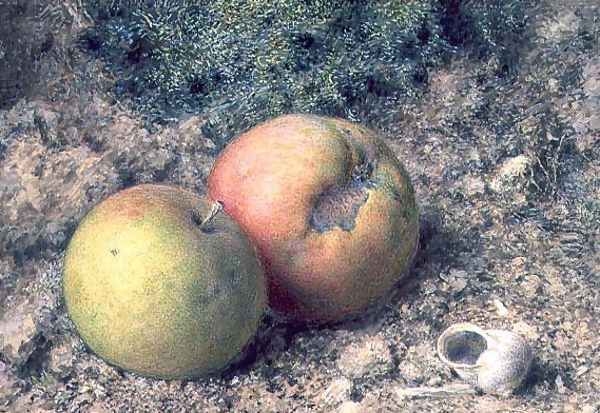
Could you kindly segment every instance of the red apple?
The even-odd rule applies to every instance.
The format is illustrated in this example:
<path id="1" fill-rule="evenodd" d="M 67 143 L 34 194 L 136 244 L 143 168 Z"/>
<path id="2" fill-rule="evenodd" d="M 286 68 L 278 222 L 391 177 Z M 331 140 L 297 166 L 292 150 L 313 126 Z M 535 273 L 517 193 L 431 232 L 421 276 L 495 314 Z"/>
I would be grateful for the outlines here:
<path id="1" fill-rule="evenodd" d="M 226 147 L 215 162 L 208 180 L 209 197 L 222 203 L 226 212 L 236 220 L 257 246 L 269 278 L 270 305 L 276 311 L 299 321 L 332 322 L 358 315 L 388 292 L 403 276 L 409 268 L 418 245 L 418 213 L 413 189 L 407 172 L 386 144 L 371 130 L 345 120 L 307 115 L 286 115 L 266 122 L 241 135 Z"/>

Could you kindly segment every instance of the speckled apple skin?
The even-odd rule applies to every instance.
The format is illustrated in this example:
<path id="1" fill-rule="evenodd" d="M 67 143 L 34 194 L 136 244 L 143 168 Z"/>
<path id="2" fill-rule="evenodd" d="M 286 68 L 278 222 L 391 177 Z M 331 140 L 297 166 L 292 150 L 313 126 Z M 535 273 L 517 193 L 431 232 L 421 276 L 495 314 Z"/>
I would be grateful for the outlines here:
<path id="1" fill-rule="evenodd" d="M 235 219 L 257 245 L 268 276 L 270 306 L 277 312 L 295 320 L 323 323 L 334 322 L 358 315 L 382 297 L 406 274 L 418 246 L 419 228 L 418 210 L 412 185 L 405 169 L 385 143 L 371 130 L 346 120 L 306 115 L 286 115 L 266 122 L 244 133 L 227 146 L 216 160 L 208 179 L 209 197 L 223 203 L 225 211 Z M 353 172 L 366 158 L 373 167 L 369 177 L 368 198 L 360 207 L 350 230 L 338 227 L 322 231 L 311 225 L 311 218 L 320 196 L 333 188 L 344 188 L 350 184 Z"/>
<path id="2" fill-rule="evenodd" d="M 266 306 L 266 285 L 265 276 L 253 246 L 234 221 L 222 212 L 212 219 L 208 232 L 200 230 L 193 212 L 195 208 L 202 217 L 211 209 L 208 200 L 178 188 L 162 185 L 140 185 L 119 192 L 94 207 L 83 219 L 69 243 L 64 262 L 63 290 L 68 312 L 82 338 L 91 350 L 110 363 L 142 375 L 164 378 L 179 378 L 201 376 L 217 372 L 225 368 L 254 336 Z"/>

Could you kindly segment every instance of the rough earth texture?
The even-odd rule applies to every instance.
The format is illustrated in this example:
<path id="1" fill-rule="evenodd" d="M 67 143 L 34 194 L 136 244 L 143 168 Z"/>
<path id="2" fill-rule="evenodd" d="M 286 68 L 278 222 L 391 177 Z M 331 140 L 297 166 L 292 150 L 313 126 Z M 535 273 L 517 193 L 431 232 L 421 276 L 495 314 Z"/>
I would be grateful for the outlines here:
<path id="1" fill-rule="evenodd" d="M 247 359 L 220 377 L 189 381 L 147 379 L 112 368 L 85 348 L 66 315 L 59 286 L 64 247 L 78 222 L 94 204 L 123 187 L 142 182 L 168 182 L 202 193 L 215 155 L 215 143 L 201 134 L 202 116 L 185 117 L 165 126 L 147 126 L 140 114 L 111 95 L 111 78 L 97 60 L 68 45 L 68 34 L 86 26 L 85 17 L 69 11 L 79 2 L 64 2 L 62 28 L 49 44 L 32 51 L 40 55 L 32 67 L 26 54 L 18 64 L 32 70 L 11 75 L 17 80 L 3 89 L 0 125 L 0 412 L 74 411 L 325 412 L 494 412 L 600 412 L 600 349 L 598 342 L 600 299 L 600 6 L 591 1 L 553 0 L 536 9 L 521 49 L 518 74 L 498 73 L 497 62 L 458 55 L 447 65 L 430 73 L 427 92 L 416 103 L 398 108 L 399 118 L 381 132 L 411 174 L 422 213 L 421 249 L 411 278 L 398 287 L 382 308 L 356 321 L 318 328 L 280 324 L 269 318 Z M 435 355 L 435 340 L 448 325 L 464 320 L 487 328 L 508 328 L 525 336 L 536 350 L 534 365 L 523 387 L 514 396 L 502 398 L 478 394 L 438 397 L 407 396 L 406 387 L 454 385 L 460 381 Z M 17 32 L 30 37 L 33 27 L 22 25 Z M 43 46 L 46 37 L 34 30 Z M 10 54 L 0 42 L 0 53 Z"/>

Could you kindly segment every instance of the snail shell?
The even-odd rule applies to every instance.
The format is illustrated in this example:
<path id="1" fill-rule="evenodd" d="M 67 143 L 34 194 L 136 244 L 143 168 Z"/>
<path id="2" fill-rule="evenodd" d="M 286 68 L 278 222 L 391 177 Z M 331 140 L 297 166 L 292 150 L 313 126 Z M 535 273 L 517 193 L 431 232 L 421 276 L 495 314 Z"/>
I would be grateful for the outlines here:
<path id="1" fill-rule="evenodd" d="M 475 325 L 468 323 L 460 323 L 451 326 L 441 334 L 437 342 L 437 353 L 441 360 L 455 371 L 464 380 L 480 389 L 485 393 L 501 395 L 508 395 L 521 384 L 527 375 L 533 358 L 532 349 L 523 337 L 510 331 L 502 330 L 485 330 Z"/>

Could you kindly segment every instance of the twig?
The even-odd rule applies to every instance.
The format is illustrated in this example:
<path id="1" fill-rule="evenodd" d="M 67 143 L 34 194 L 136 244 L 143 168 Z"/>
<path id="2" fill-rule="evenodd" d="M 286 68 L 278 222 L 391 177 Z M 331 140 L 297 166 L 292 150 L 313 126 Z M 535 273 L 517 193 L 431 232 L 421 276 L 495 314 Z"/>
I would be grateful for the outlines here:
<path id="1" fill-rule="evenodd" d="M 426 398 L 430 397 L 435 398 L 441 398 L 465 395 L 475 395 L 477 392 L 474 387 L 468 384 L 457 384 L 453 385 L 449 385 L 440 387 L 400 387 L 395 390 L 395 393 L 398 397 L 403 399 L 408 398 Z"/>

